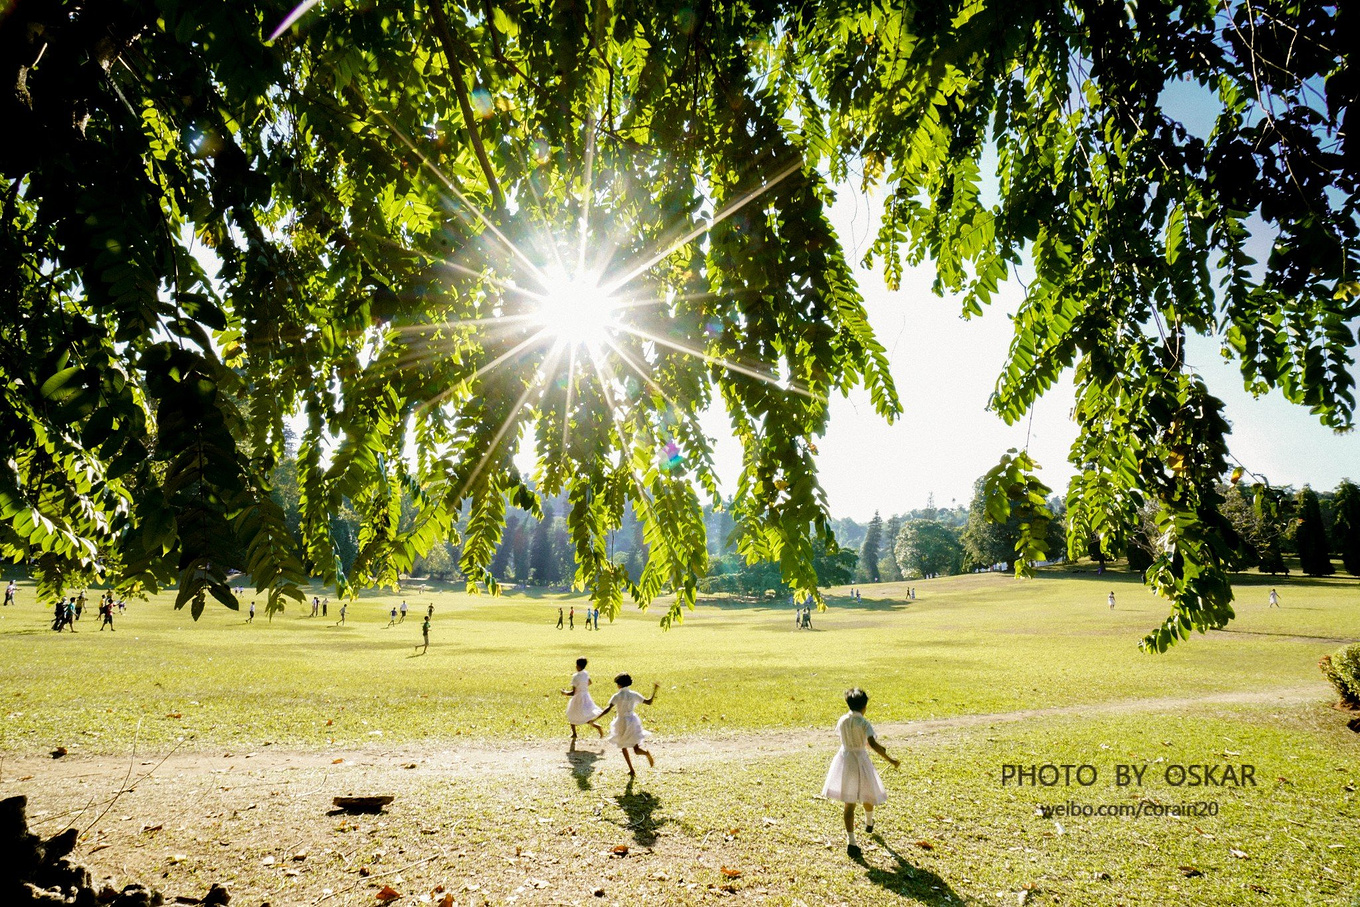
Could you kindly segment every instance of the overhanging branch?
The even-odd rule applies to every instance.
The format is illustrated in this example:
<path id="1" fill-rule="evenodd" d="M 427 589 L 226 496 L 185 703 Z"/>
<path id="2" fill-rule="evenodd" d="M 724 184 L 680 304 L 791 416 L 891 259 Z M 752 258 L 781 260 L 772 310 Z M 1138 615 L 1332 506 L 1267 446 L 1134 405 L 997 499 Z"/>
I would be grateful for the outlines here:
<path id="1" fill-rule="evenodd" d="M 453 34 L 442 6 L 442 0 L 430 0 L 430 8 L 437 36 L 442 46 L 448 62 L 452 81 L 461 112 L 468 130 L 475 155 L 486 179 L 496 210 L 503 210 L 505 203 L 504 196 L 479 132 L 476 115 L 471 106 L 461 72 L 461 65 L 465 57 L 471 58 L 470 52 L 466 54 L 459 53 L 459 42 Z"/>

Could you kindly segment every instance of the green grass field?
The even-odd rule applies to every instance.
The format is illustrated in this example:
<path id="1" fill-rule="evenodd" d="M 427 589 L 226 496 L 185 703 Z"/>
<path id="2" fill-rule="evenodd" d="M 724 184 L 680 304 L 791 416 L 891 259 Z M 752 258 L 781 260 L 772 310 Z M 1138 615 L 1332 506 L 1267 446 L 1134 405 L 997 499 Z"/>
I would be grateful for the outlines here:
<path id="1" fill-rule="evenodd" d="M 401 597 L 373 594 L 351 605 L 345 625 L 293 605 L 270 621 L 262 612 L 248 625 L 241 614 L 211 605 L 198 623 L 172 608 L 170 594 L 131 604 L 110 634 L 87 612 L 75 634 L 50 632 L 48 615 L 23 588 L 19 606 L 0 613 L 0 651 L 8 692 L 0 749 L 12 752 L 46 751 L 59 744 L 89 752 L 121 753 L 136 732 L 144 745 L 159 746 L 188 737 L 190 747 L 357 744 L 380 733 L 385 740 L 440 742 L 467 736 L 545 739 L 561 735 L 564 699 L 555 692 L 567 682 L 578 654 L 589 658 L 597 699 L 608 698 L 614 674 L 628 670 L 643 689 L 662 682 L 664 706 L 654 709 L 651 723 L 668 734 L 828 727 L 843 710 L 840 692 L 857 683 L 870 691 L 876 720 L 891 721 L 1320 683 L 1317 657 L 1360 635 L 1360 587 L 1348 580 L 1296 581 L 1281 587 L 1285 608 L 1266 610 L 1267 585 L 1243 585 L 1238 619 L 1224 632 L 1207 634 L 1156 658 L 1137 651 L 1137 640 L 1164 615 L 1164 606 L 1128 576 L 1054 576 L 1031 580 L 988 574 L 918 582 L 916 602 L 904 603 L 904 586 L 874 586 L 856 606 L 837 588 L 811 632 L 795 630 L 789 606 L 702 604 L 671 632 L 658 629 L 659 613 L 629 610 L 596 633 L 582 628 L 584 600 L 508 595 L 498 598 L 443 591 L 410 596 L 411 616 L 388 629 L 389 610 Z M 430 651 L 418 656 L 421 618 L 429 602 L 436 606 Z M 557 607 L 576 604 L 577 629 L 555 630 Z M 1104 603 L 1110 588 L 1118 592 L 1115 612 Z"/>
<path id="2" fill-rule="evenodd" d="M 407 809 L 375 822 L 338 825 L 287 792 L 288 780 L 265 780 L 282 811 L 238 836 L 241 801 L 266 794 L 214 781 L 194 791 L 214 807 L 166 829 L 151 851 L 109 845 L 89 862 L 123 873 L 154 870 L 186 890 L 225 876 L 254 903 L 372 903 L 375 886 L 398 877 L 408 891 L 448 884 L 463 903 L 694 903 L 713 898 L 777 904 L 1359 904 L 1360 738 L 1348 730 L 1317 667 L 1318 657 L 1360 637 L 1360 585 L 1350 578 L 1285 581 L 1242 576 L 1236 622 L 1157 657 L 1139 653 L 1136 641 L 1164 615 L 1164 607 L 1129 576 L 1054 573 L 1029 581 L 994 574 L 921 581 L 910 605 L 900 585 L 867 586 L 858 605 L 837 588 L 811 632 L 795 630 L 789 606 L 711 601 L 667 633 L 657 627 L 660 612 L 629 611 L 597 633 L 581 628 L 584 600 L 510 594 L 498 599 L 445 591 L 410 595 L 411 617 L 388 629 L 388 610 L 400 597 L 369 595 L 352 605 L 344 628 L 294 607 L 270 621 L 211 607 L 197 625 L 163 598 L 133 604 L 109 634 L 87 613 L 76 634 L 53 634 L 29 587 L 0 615 L 1 753 L 34 773 L 32 794 L 53 817 L 83 805 L 85 792 L 42 786 L 41 757 L 58 746 L 91 761 L 153 753 L 294 752 L 326 767 L 332 753 L 368 753 Z M 657 737 L 658 766 L 625 788 L 619 755 L 598 745 L 540 770 L 517 769 L 519 753 L 548 754 L 565 733 L 561 688 L 577 655 L 588 656 L 599 702 L 613 691 L 612 674 L 629 670 L 644 693 L 655 680 L 664 688 L 643 719 Z M 846 686 L 864 685 L 882 741 L 904 759 L 902 771 L 884 773 L 891 796 L 861 864 L 845 858 L 837 808 L 816 798 Z M 1089 788 L 1001 786 L 1001 767 L 1011 764 L 1093 764 L 1101 779 Z M 1203 763 L 1256 765 L 1257 786 L 1183 789 L 1165 782 L 1166 765 Z M 1214 815 L 1053 818 L 1036 810 L 1068 801 L 1152 807 L 1213 802 Z M 463 747 L 505 752 L 499 783 L 455 770 Z M 291 877 L 260 865 L 259 853 L 284 850 L 294 837 L 309 841 L 313 855 Z M 424 767 L 423 754 L 452 754 L 444 771 L 381 769 L 396 751 Z M 1145 787 L 1118 788 L 1112 774 L 1119 763 L 1149 766 Z M 436 608 L 429 654 L 416 654 L 421 615 L 430 601 Z M 578 608 L 576 630 L 556 630 L 557 607 Z M 1269 586 L 1280 588 L 1284 608 L 1266 610 Z M 243 850 L 217 848 L 213 837 L 252 842 Z M 29 791 L 6 770 L 3 794 Z M 607 856 L 619 842 L 634 848 L 626 861 Z M 139 791 L 118 806 L 135 813 Z"/>

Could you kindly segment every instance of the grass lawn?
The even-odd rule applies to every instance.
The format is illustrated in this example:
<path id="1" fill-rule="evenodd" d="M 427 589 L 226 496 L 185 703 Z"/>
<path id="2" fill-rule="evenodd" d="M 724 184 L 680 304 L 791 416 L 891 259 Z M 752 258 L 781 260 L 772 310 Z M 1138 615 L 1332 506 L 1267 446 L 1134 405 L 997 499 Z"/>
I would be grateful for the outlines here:
<path id="1" fill-rule="evenodd" d="M 293 608 L 269 622 L 211 607 L 197 625 L 163 598 L 132 605 L 111 635 L 87 614 L 75 635 L 52 633 L 28 586 L 0 617 L 2 795 L 28 792 L 44 832 L 61 831 L 68 811 L 95 812 L 136 761 L 141 782 L 84 836 L 92 869 L 200 897 L 210 880 L 223 880 L 249 904 L 375 903 L 374 891 L 390 882 L 413 902 L 442 884 L 461 903 L 691 903 L 722 899 L 779 904 L 1352 904 L 1360 877 L 1360 737 L 1348 731 L 1316 666 L 1318 657 L 1360 637 L 1360 587 L 1353 579 L 1299 580 L 1242 577 L 1236 622 L 1157 657 L 1140 654 L 1135 643 L 1165 612 L 1132 576 L 1053 573 L 1027 582 L 993 574 L 916 582 L 917 601 L 904 603 L 904 585 L 866 586 L 857 606 L 838 588 L 811 632 L 795 630 L 790 607 L 714 601 L 668 633 L 657 628 L 658 613 L 628 612 L 598 633 L 581 628 L 584 600 L 510 594 L 498 600 L 445 591 L 412 594 L 406 623 L 387 628 L 393 596 L 364 596 L 341 628 Z M 831 732 L 850 684 L 870 690 L 869 716 L 904 768 L 883 773 L 891 794 L 861 864 L 846 859 L 837 808 L 815 797 L 835 744 Z M 614 672 L 631 671 L 641 691 L 664 687 L 642 718 L 657 737 L 658 765 L 627 785 L 618 753 L 591 740 L 565 755 L 562 687 L 578 654 L 590 657 L 597 701 L 608 697 Z M 1003 765 L 1092 764 L 1100 774 L 1093 786 L 1034 788 L 1000 784 Z M 1253 764 L 1256 786 L 1192 788 L 1168 784 L 1169 765 Z M 325 810 L 340 788 L 394 791 L 398 799 L 383 817 L 337 818 Z M 1140 817 L 1043 817 L 1040 808 L 1066 803 L 1143 808 Z M 431 601 L 436 608 L 429 654 L 416 655 L 421 615 Z M 1115 765 L 1148 766 L 1143 787 L 1115 785 Z M 576 630 L 555 629 L 558 606 L 578 605 Z M 1197 816 L 1150 815 L 1163 807 L 1187 805 Z M 1279 588 L 1284 608 L 1266 610 L 1270 586 Z M 59 745 L 72 754 L 60 761 L 45 755 Z"/>

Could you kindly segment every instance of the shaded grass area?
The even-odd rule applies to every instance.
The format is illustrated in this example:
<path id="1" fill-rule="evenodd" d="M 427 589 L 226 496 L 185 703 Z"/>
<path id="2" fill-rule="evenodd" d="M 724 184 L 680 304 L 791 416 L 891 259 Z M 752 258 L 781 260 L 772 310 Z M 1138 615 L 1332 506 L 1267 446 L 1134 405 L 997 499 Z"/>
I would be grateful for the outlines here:
<path id="1" fill-rule="evenodd" d="M 664 690 L 644 718 L 655 732 L 669 736 L 724 730 L 826 727 L 842 712 L 841 690 L 859 684 L 870 690 L 876 720 L 895 721 L 1126 700 L 1315 685 L 1327 695 L 1315 661 L 1347 640 L 1360 639 L 1360 587 L 1352 579 L 1275 581 L 1286 607 L 1266 610 L 1264 589 L 1253 577 L 1243 586 L 1238 618 L 1227 631 L 1198 636 L 1160 657 L 1141 654 L 1136 641 L 1164 615 L 1164 607 L 1131 577 L 1056 574 L 1026 581 L 990 574 L 862 587 L 864 602 L 856 607 L 838 588 L 810 631 L 795 630 L 789 605 L 734 608 L 702 605 L 677 629 L 661 632 L 655 615 L 630 610 L 597 632 L 582 629 L 585 599 L 511 594 L 497 599 L 445 591 L 409 595 L 410 617 L 389 628 L 389 609 L 401 596 L 375 595 L 352 603 L 345 626 L 336 626 L 336 603 L 325 620 L 298 608 L 247 625 L 243 615 L 214 606 L 196 623 L 170 607 L 171 595 L 133 604 L 113 633 L 99 632 L 88 611 L 76 634 L 53 634 L 29 587 L 20 588 L 20 606 L 0 612 L 0 661 L 5 673 L 0 750 L 29 754 L 63 746 L 79 752 L 125 753 L 135 737 L 144 750 L 178 743 L 189 748 L 351 745 L 380 738 L 386 742 L 545 739 L 565 733 L 561 688 L 577 655 L 589 656 L 597 701 L 608 699 L 614 673 L 628 670 L 642 690 L 659 680 Z M 421 617 L 430 602 L 436 607 L 429 654 L 417 654 Z M 578 605 L 577 629 L 556 630 L 557 607 Z M 1104 605 L 1111 587 L 1119 597 L 1115 612 Z M 903 602 L 907 584 L 917 587 L 917 601 Z"/>

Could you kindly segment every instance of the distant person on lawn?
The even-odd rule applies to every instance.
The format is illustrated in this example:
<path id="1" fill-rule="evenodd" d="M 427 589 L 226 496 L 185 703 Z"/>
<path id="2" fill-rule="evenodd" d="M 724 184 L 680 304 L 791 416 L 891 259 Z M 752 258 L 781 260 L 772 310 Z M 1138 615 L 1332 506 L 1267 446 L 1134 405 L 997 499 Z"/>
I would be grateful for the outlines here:
<path id="1" fill-rule="evenodd" d="M 1272 607 L 1276 608 L 1280 607 L 1279 600 L 1279 596 L 1275 588 L 1271 588 L 1269 595 L 1269 602 L 1268 607 Z"/>
<path id="2" fill-rule="evenodd" d="M 857 803 L 864 806 L 866 835 L 874 831 L 874 807 L 885 802 L 888 796 L 868 754 L 870 748 L 896 768 L 901 765 L 877 742 L 874 729 L 864 716 L 869 697 L 862 689 L 853 688 L 844 693 L 848 712 L 839 719 L 835 729 L 841 740 L 841 747 L 831 762 L 821 794 L 824 798 L 844 802 L 843 817 L 847 838 L 847 854 L 853 858 L 859 858 L 862 852 L 856 841 L 854 813 Z"/>
<path id="3" fill-rule="evenodd" d="M 1109 594 L 1107 599 L 1108 603 L 1109 609 L 1114 610 L 1116 605 L 1116 598 L 1113 589 Z"/>
<path id="4" fill-rule="evenodd" d="M 422 627 L 423 643 L 422 654 L 428 650 L 431 619 L 428 613 L 423 622 Z"/>
<path id="5" fill-rule="evenodd" d="M 17 587 L 15 582 L 12 580 L 7 584 L 3 602 L 4 606 L 16 605 L 16 597 Z"/>
<path id="6" fill-rule="evenodd" d="M 562 629 L 564 626 L 564 609 L 561 607 L 559 607 L 559 612 L 557 621 L 556 626 L 557 629 Z"/>

